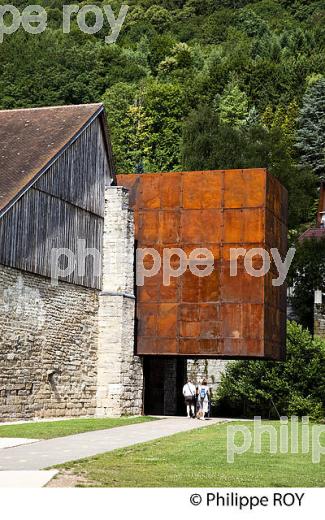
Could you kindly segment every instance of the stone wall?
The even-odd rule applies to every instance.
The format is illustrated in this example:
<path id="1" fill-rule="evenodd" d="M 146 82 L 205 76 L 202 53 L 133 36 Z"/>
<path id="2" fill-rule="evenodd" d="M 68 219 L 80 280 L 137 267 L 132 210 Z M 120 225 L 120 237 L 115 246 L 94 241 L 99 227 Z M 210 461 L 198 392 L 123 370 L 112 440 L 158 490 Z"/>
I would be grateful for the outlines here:
<path id="1" fill-rule="evenodd" d="M 134 293 L 134 230 L 133 213 L 128 209 L 128 191 L 120 187 L 109 187 L 106 192 L 106 202 L 103 265 L 103 292 L 97 291 L 62 282 L 54 287 L 47 278 L 6 267 L 0 265 L 0 421 L 49 417 L 61 417 L 93 415 L 105 416 L 133 415 L 142 413 L 143 389 L 142 361 L 134 353 L 135 300 Z"/>
<path id="2" fill-rule="evenodd" d="M 134 355 L 135 309 L 134 282 L 134 226 L 133 213 L 129 208 L 129 200 L 128 191 L 122 187 L 108 187 L 106 191 L 106 201 L 103 252 L 103 290 L 100 296 L 99 323 L 98 372 L 97 408 L 96 413 L 99 417 L 107 416 L 134 415 L 142 413 L 143 399 L 143 375 L 142 360 Z"/>
<path id="3" fill-rule="evenodd" d="M 325 304 L 315 304 L 314 317 L 314 331 L 315 335 L 316 335 L 324 339 L 325 339 Z"/>
<path id="4" fill-rule="evenodd" d="M 52 286 L 49 279 L 20 271 L 0 265 L 0 421 L 49 417 L 94 415 L 96 406 L 96 387 L 98 328 L 98 291 L 60 282 L 56 287 Z"/>
<path id="5" fill-rule="evenodd" d="M 204 379 L 208 380 L 208 384 L 212 389 L 212 391 L 217 388 L 221 380 L 221 376 L 225 369 L 227 364 L 230 362 L 225 360 L 211 359 L 188 359 L 187 362 L 187 373 L 191 378 L 194 384 L 199 383 Z"/>

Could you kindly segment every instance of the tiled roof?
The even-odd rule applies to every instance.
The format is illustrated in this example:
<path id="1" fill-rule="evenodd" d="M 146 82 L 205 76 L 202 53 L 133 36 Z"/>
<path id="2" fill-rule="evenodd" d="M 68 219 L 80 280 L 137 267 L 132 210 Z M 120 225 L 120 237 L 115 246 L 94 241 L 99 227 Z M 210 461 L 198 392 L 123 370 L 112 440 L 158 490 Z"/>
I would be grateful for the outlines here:
<path id="1" fill-rule="evenodd" d="M 311 228 L 306 231 L 299 237 L 299 241 L 302 241 L 307 239 L 311 239 L 315 238 L 316 239 L 320 239 L 325 238 L 325 228 L 324 228 L 318 227 L 320 228 Z"/>
<path id="2" fill-rule="evenodd" d="M 6 110 L 0 111 L 0 213 L 4 210 L 23 193 L 57 156 L 79 133 L 87 124 L 91 120 L 103 111 L 103 106 L 99 104 L 90 104 L 88 105 L 78 105 L 30 109 Z"/>
<path id="3" fill-rule="evenodd" d="M 322 181 L 320 188 L 320 198 L 318 211 L 317 218 L 317 226 L 310 228 L 303 233 L 299 238 L 299 242 L 309 239 L 320 239 L 325 238 L 325 227 L 322 227 L 321 223 L 322 219 L 322 216 L 325 212 L 325 181 Z"/>

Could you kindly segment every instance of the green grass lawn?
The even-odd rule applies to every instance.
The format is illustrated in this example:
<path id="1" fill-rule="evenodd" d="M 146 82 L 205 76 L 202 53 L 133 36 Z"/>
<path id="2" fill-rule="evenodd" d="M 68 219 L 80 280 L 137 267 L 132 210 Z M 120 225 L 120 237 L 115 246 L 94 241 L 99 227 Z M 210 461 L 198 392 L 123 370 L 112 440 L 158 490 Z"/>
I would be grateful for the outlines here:
<path id="1" fill-rule="evenodd" d="M 227 424 L 223 423 L 198 430 L 179 434 L 159 440 L 116 451 L 60 466 L 60 468 L 78 475 L 85 481 L 96 487 L 238 487 L 325 487 L 325 455 L 319 464 L 312 464 L 311 454 L 270 454 L 268 436 L 263 433 L 262 440 L 262 454 L 255 454 L 252 449 L 245 454 L 236 456 L 233 464 L 227 463 Z M 253 422 L 240 422 L 249 428 L 253 428 Z M 271 424 L 279 430 L 279 423 L 275 421 L 266 423 Z M 322 433 L 322 444 L 325 445 L 325 433 Z M 235 442 L 241 443 L 240 436 Z"/>
<path id="2" fill-rule="evenodd" d="M 5 437 L 10 438 L 14 437 L 19 438 L 46 439 L 71 435 L 92 431 L 106 429 L 149 421 L 157 419 L 149 417 L 123 417 L 121 418 L 113 418 L 95 419 L 91 418 L 87 419 L 76 419 L 48 422 L 44 422 L 21 424 L 16 424 L 0 426 L 0 437 Z"/>

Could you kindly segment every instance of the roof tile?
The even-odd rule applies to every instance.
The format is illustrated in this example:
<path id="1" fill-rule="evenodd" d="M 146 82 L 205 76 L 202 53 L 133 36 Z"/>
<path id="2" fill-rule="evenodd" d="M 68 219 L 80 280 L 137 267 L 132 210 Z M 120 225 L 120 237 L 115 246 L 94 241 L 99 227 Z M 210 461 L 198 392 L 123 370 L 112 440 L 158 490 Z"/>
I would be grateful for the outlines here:
<path id="1" fill-rule="evenodd" d="M 0 211 L 4 210 L 37 176 L 78 133 L 96 113 L 103 109 L 102 104 L 91 104 L 87 105 L 78 105 L 29 109 L 7 110 L 0 111 Z"/>

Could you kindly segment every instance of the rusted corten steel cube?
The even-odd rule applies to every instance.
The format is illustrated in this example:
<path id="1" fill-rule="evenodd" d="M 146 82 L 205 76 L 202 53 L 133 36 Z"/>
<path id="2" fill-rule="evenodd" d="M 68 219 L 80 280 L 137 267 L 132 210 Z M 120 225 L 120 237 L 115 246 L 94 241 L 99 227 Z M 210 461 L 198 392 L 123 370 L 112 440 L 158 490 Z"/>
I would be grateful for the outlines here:
<path id="1" fill-rule="evenodd" d="M 181 276 L 172 278 L 169 287 L 163 284 L 163 266 L 155 276 L 146 278 L 142 287 L 137 286 L 137 355 L 153 355 L 220 358 L 261 358 L 279 360 L 284 358 L 286 329 L 286 285 L 274 287 L 271 281 L 278 278 L 278 272 L 273 262 L 266 276 L 256 277 L 248 274 L 244 264 L 244 256 L 239 257 L 237 276 L 230 276 L 230 255 L 233 248 L 244 248 L 248 252 L 253 248 L 263 248 L 269 254 L 271 248 L 277 248 L 284 259 L 287 252 L 287 193 L 280 183 L 263 169 L 118 175 L 118 183 L 129 189 L 131 206 L 135 213 L 135 231 L 138 248 L 152 248 L 157 250 L 162 257 L 165 248 L 180 248 L 188 255 L 197 248 L 207 248 L 213 255 L 213 271 L 209 276 L 199 277 L 188 268 Z M 263 256 L 252 256 L 253 269 L 261 269 L 263 262 Z M 152 268 L 153 259 L 148 254 L 143 261 L 146 269 Z M 171 259 L 171 265 L 175 270 L 179 265 L 179 258 L 174 255 Z"/>

